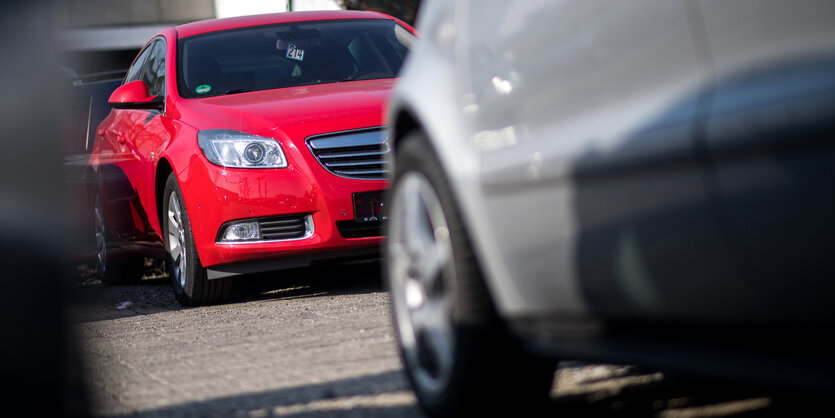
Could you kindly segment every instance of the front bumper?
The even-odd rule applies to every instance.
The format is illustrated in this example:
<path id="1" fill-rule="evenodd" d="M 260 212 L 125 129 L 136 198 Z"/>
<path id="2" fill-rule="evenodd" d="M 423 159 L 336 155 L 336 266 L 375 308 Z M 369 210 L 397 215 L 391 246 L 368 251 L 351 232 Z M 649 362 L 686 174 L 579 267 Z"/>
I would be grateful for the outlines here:
<path id="1" fill-rule="evenodd" d="M 331 174 L 300 155 L 299 149 L 284 149 L 292 163 L 289 167 L 278 169 L 235 169 L 219 167 L 209 162 L 201 155 L 194 155 L 188 167 L 177 175 L 184 199 L 201 264 L 209 270 L 211 278 L 278 268 L 303 266 L 315 260 L 343 256 L 376 255 L 382 238 L 378 236 L 346 238 L 338 231 L 337 222 L 350 222 L 354 220 L 352 193 L 385 189 L 388 182 L 381 180 L 362 180 L 343 178 Z M 218 243 L 218 233 L 225 222 L 283 215 L 311 215 L 314 224 L 313 233 L 304 238 L 288 240 L 230 243 Z"/>

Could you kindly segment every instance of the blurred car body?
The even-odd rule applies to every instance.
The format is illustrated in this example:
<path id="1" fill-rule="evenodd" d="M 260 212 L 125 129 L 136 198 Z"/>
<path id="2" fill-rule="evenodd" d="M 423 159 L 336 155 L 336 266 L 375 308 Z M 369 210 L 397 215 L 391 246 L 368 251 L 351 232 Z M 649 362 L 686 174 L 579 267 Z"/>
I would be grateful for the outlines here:
<path id="1" fill-rule="evenodd" d="M 95 129 L 111 110 L 107 100 L 114 90 L 120 86 L 122 79 L 113 77 L 124 76 L 124 71 L 100 75 L 80 77 L 69 69 L 71 75 L 66 79 L 71 83 L 65 96 L 62 117 L 64 137 L 64 169 L 67 188 L 67 207 L 69 214 L 70 242 L 68 258 L 72 263 L 85 264 L 92 262 L 95 258 L 95 241 L 92 232 L 94 228 L 90 214 L 93 210 L 88 192 L 90 187 L 88 163 L 95 139 Z"/>
<path id="2" fill-rule="evenodd" d="M 549 381 L 504 373 L 493 379 L 474 371 L 487 364 L 516 363 L 529 352 L 549 357 L 636 363 L 719 376 L 832 389 L 833 366 L 819 332 L 833 327 L 835 207 L 835 5 L 825 1 L 641 1 L 618 4 L 601 1 L 428 1 L 423 4 L 417 27 L 424 36 L 407 64 L 389 111 L 395 173 L 390 194 L 386 268 L 400 344 L 413 386 L 429 412 L 444 414 L 467 403 L 473 392 L 495 384 L 527 392 L 535 384 L 540 395 Z M 472 352 L 488 350 L 482 339 L 471 337 L 473 327 L 490 335 L 506 333 L 525 348 L 480 355 L 485 359 L 468 360 Z"/>
<path id="3" fill-rule="evenodd" d="M 109 99 L 114 109 L 99 126 L 90 164 L 96 183 L 95 210 L 99 274 L 106 283 L 128 283 L 141 277 L 141 256 L 166 257 L 175 295 L 185 305 L 220 302 L 228 293 L 230 275 L 302 266 L 324 259 L 379 256 L 381 193 L 387 184 L 381 156 L 388 152 L 382 112 L 395 78 L 413 40 L 414 30 L 398 20 L 378 13 L 337 11 L 284 13 L 202 21 L 165 29 L 151 39 L 135 59 L 122 84 Z"/>

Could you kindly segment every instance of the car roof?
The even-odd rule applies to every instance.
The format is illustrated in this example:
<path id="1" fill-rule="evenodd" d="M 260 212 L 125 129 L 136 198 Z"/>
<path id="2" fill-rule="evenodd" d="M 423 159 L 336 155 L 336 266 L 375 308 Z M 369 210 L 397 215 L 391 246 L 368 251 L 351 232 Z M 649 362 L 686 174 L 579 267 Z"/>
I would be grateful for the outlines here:
<path id="1" fill-rule="evenodd" d="M 388 16 L 378 12 L 337 10 L 335 11 L 310 11 L 275 13 L 205 20 L 183 24 L 175 27 L 178 37 L 182 38 L 212 32 L 245 27 L 293 22 L 350 19 L 392 19 Z"/>

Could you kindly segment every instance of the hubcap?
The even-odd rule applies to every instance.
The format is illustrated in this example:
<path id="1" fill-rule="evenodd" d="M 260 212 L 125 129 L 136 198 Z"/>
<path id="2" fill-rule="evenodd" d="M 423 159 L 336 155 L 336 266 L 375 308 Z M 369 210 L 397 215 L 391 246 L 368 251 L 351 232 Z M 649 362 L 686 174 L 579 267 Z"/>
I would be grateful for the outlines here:
<path id="1" fill-rule="evenodd" d="M 172 274 L 176 282 L 183 288 L 185 287 L 186 256 L 185 243 L 185 233 L 182 212 L 176 192 L 172 192 L 169 197 L 169 202 L 167 215 L 168 223 L 167 249 L 173 261 L 173 271 L 169 273 Z"/>
<path id="2" fill-rule="evenodd" d="M 104 219 L 100 196 L 96 195 L 94 206 L 94 216 L 95 238 L 97 253 L 97 257 L 96 261 L 99 275 L 103 275 L 106 267 L 106 255 L 107 255 L 105 227 Z"/>
<path id="3" fill-rule="evenodd" d="M 417 384 L 432 393 L 443 389 L 449 378 L 452 369 L 455 340 L 452 327 L 452 314 L 454 261 L 447 222 L 437 195 L 426 178 L 419 173 L 409 172 L 395 186 L 389 222 L 392 226 L 387 240 L 388 270 L 394 311 L 405 360 L 409 365 Z"/>

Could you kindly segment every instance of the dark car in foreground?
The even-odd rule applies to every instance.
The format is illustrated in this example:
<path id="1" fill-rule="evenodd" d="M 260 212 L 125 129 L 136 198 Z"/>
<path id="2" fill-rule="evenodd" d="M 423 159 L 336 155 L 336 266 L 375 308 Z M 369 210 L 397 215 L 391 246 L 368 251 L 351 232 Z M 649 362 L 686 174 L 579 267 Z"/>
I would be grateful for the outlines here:
<path id="1" fill-rule="evenodd" d="M 88 168 L 88 163 L 96 138 L 96 127 L 107 116 L 111 109 L 108 100 L 113 91 L 120 86 L 125 71 L 79 75 L 67 67 L 65 73 L 68 91 L 63 100 L 62 121 L 64 168 L 67 196 L 68 217 L 72 244 L 69 248 L 68 261 L 76 265 L 91 264 L 95 258 L 95 244 L 93 219 L 89 214 L 93 211 L 90 193 L 92 181 Z"/>
<path id="2" fill-rule="evenodd" d="M 827 1 L 643 1 L 618 4 L 601 0 L 551 2 L 517 1 L 429 1 L 423 3 L 417 25 L 423 35 L 396 89 L 389 113 L 395 172 L 387 202 L 389 213 L 385 271 L 391 294 L 396 332 L 408 375 L 422 405 L 432 414 L 445 415 L 504 403 L 547 398 L 556 359 L 576 359 L 645 365 L 667 370 L 831 392 L 835 383 L 830 334 L 835 324 L 835 90 L 835 5 Z"/>

